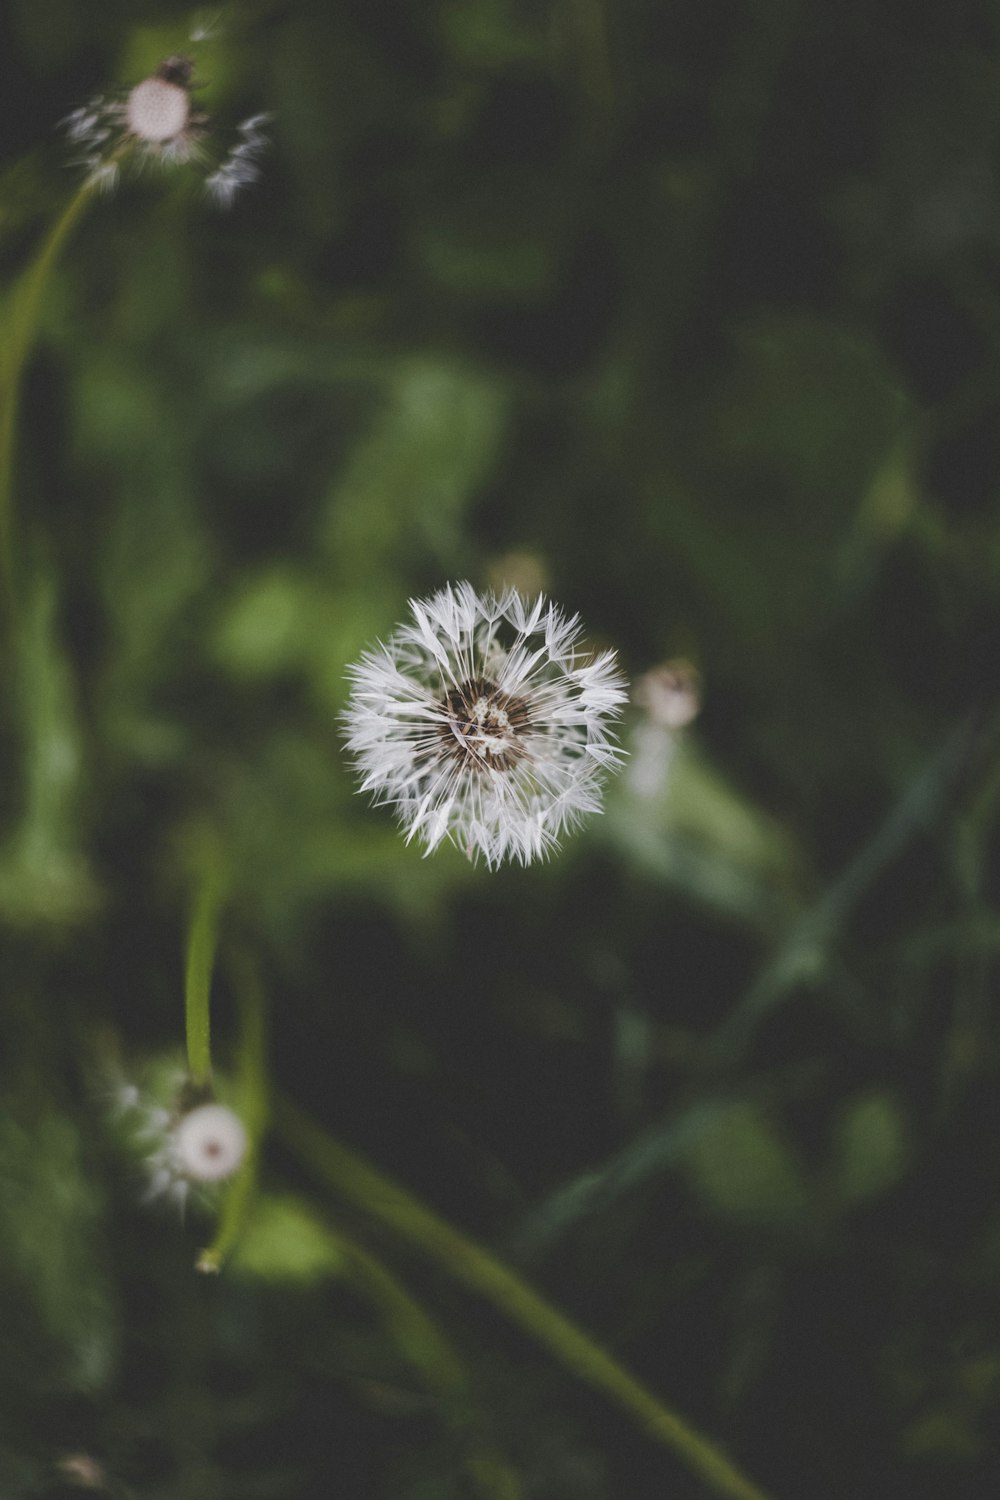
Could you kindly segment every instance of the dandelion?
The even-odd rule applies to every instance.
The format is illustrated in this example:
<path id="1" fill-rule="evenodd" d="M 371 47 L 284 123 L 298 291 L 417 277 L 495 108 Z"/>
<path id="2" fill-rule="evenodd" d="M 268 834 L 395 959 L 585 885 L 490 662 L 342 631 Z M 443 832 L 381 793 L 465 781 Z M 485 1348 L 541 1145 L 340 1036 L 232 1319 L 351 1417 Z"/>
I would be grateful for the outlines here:
<path id="1" fill-rule="evenodd" d="M 269 117 L 264 114 L 254 114 L 237 127 L 236 141 L 224 159 L 214 165 L 208 114 L 194 107 L 194 63 L 189 57 L 173 56 L 163 60 L 154 73 L 125 92 L 98 96 L 73 112 L 62 122 L 69 141 L 81 152 L 75 160 L 87 170 L 89 180 L 106 190 L 114 187 L 124 166 L 154 163 L 166 167 L 193 162 L 206 169 L 205 188 L 214 201 L 227 208 L 239 190 L 259 175 L 259 159 L 268 141 L 262 127 Z"/>
<path id="2" fill-rule="evenodd" d="M 232 1110 L 221 1104 L 209 1103 L 195 1108 L 183 1116 L 172 1131 L 171 1148 L 180 1172 L 191 1182 L 218 1182 L 230 1177 L 238 1169 L 245 1155 L 247 1140 L 244 1124 Z"/>
<path id="3" fill-rule="evenodd" d="M 164 1121 L 160 1116 L 153 1123 L 155 1135 L 146 1163 L 149 1184 L 145 1201 L 163 1197 L 183 1210 L 192 1189 L 218 1183 L 232 1176 L 240 1166 L 246 1154 L 247 1136 L 243 1123 L 231 1109 L 216 1103 L 205 1103 Z"/>
<path id="4" fill-rule="evenodd" d="M 651 798 L 660 794 L 665 787 L 682 733 L 698 714 L 701 706 L 701 687 L 699 673 L 689 662 L 678 658 L 652 669 L 639 679 L 634 692 L 634 701 L 644 712 L 643 718 L 634 726 L 628 780 L 633 791 L 641 797 Z"/>
<path id="5" fill-rule="evenodd" d="M 514 590 L 480 596 L 465 582 L 410 603 L 413 619 L 350 669 L 352 692 L 344 718 L 347 743 L 362 776 L 361 790 L 393 808 L 409 842 L 417 835 L 429 854 L 447 837 L 473 858 L 480 853 L 492 869 L 508 857 L 526 864 L 553 851 L 560 835 L 600 807 L 604 774 L 623 759 L 610 725 L 627 695 L 611 650 L 590 658 L 580 650 L 581 625 L 540 595 L 531 603 Z"/>
<path id="6" fill-rule="evenodd" d="M 195 1089 L 186 1075 L 172 1067 L 164 1072 L 152 1097 L 130 1082 L 118 1079 L 108 1095 L 112 1120 L 123 1127 L 132 1148 L 142 1160 L 147 1185 L 143 1202 L 164 1198 L 182 1210 L 193 1190 L 208 1189 L 235 1174 L 245 1157 L 248 1145 L 246 1127 L 234 1111 L 210 1098 L 204 1089 Z M 165 1087 L 171 1103 L 161 1103 Z"/>

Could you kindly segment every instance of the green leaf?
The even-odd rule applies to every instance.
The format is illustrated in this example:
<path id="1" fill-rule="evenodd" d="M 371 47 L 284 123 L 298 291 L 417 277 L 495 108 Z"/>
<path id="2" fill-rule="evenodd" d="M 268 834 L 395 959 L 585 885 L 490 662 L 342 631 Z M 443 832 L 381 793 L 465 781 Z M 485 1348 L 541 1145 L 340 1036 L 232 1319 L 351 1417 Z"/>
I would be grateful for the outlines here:
<path id="1" fill-rule="evenodd" d="M 853 1202 L 879 1196 L 897 1181 L 905 1168 L 908 1153 L 906 1121 L 897 1102 L 888 1093 L 878 1092 L 858 1096 L 849 1103 L 837 1125 L 834 1144 L 834 1163 L 839 1194 L 844 1201 Z"/>
<path id="2" fill-rule="evenodd" d="M 294 1281 L 308 1283 L 343 1273 L 344 1262 L 335 1240 L 319 1216 L 296 1196 L 284 1195 L 259 1195 L 254 1213 L 233 1253 L 230 1265 L 235 1272 L 271 1281 Z"/>
<path id="3" fill-rule="evenodd" d="M 786 1221 L 803 1217 L 809 1208 L 809 1194 L 803 1174 L 784 1138 L 756 1106 L 743 1100 L 722 1106 L 707 1117 L 705 1125 L 692 1144 L 689 1160 L 689 1171 L 696 1190 L 712 1209 L 727 1217 L 750 1222 Z"/>
<path id="4" fill-rule="evenodd" d="M 75 1389 L 94 1389 L 106 1379 L 112 1362 L 116 1330 L 98 1237 L 98 1201 L 83 1169 L 78 1132 L 67 1117 L 51 1114 L 27 1124 L 10 1117 L 0 1120 L 0 1181 L 3 1185 L 4 1212 L 0 1217 L 0 1279 L 4 1292 L 5 1321 L 0 1331 L 0 1368 L 20 1371 L 24 1382 L 56 1380 Z"/>

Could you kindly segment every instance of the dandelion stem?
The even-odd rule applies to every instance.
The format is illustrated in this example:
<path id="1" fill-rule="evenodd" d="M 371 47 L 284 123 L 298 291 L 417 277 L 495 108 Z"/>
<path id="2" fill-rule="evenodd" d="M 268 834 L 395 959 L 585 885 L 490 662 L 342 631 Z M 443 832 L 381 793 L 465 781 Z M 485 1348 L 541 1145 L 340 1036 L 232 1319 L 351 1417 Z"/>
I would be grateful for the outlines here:
<path id="1" fill-rule="evenodd" d="M 15 574 L 12 495 L 15 439 L 21 377 L 32 346 L 51 274 L 64 244 L 94 193 L 95 182 L 90 178 L 83 183 L 53 226 L 35 258 L 23 274 L 12 295 L 6 320 L 6 344 L 0 364 L 0 581 L 10 615 L 15 615 Z"/>
<path id="2" fill-rule="evenodd" d="M 401 1354 L 418 1373 L 429 1390 L 440 1399 L 444 1415 L 468 1446 L 465 1462 L 479 1492 L 491 1500 L 520 1500 L 522 1491 L 516 1475 L 481 1432 L 482 1419 L 474 1405 L 468 1375 L 462 1361 L 423 1306 L 378 1258 L 340 1228 L 327 1230 L 358 1292 L 377 1309 Z"/>
<path id="3" fill-rule="evenodd" d="M 237 1109 L 247 1132 L 247 1150 L 244 1160 L 226 1192 L 214 1241 L 197 1257 L 196 1268 L 203 1272 L 217 1272 L 238 1241 L 248 1220 L 258 1184 L 260 1144 L 268 1123 L 270 1109 L 266 1054 L 266 998 L 256 967 L 244 951 L 230 953 L 228 966 L 240 1016 L 240 1034 L 237 1061 Z"/>
<path id="4" fill-rule="evenodd" d="M 198 1086 L 208 1085 L 211 1077 L 210 989 L 217 944 L 219 914 L 225 886 L 221 862 L 216 858 L 210 857 L 205 860 L 195 893 L 188 932 L 185 983 L 185 1013 L 188 1066 L 191 1079 Z"/>
<path id="5" fill-rule="evenodd" d="M 287 1143 L 335 1191 L 424 1251 L 464 1284 L 483 1295 L 557 1357 L 575 1375 L 609 1397 L 636 1420 L 649 1436 L 672 1450 L 718 1494 L 734 1500 L 767 1500 L 766 1494 L 731 1463 L 718 1447 L 662 1402 L 600 1346 L 507 1267 L 310 1119 L 288 1100 L 278 1095 L 274 1102 L 275 1124 Z"/>

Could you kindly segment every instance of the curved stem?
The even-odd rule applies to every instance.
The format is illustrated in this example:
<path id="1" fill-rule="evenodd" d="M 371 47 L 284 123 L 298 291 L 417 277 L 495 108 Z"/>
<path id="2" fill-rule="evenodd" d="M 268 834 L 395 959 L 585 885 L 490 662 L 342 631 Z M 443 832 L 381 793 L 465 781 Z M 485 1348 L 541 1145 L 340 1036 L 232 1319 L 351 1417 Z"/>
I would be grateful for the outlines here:
<path id="1" fill-rule="evenodd" d="M 327 1133 L 287 1099 L 277 1095 L 274 1105 L 274 1122 L 287 1143 L 334 1190 L 425 1252 L 464 1284 L 479 1292 L 554 1354 L 571 1371 L 627 1411 L 651 1437 L 670 1448 L 718 1494 L 734 1500 L 769 1500 L 765 1493 L 734 1466 L 716 1445 L 663 1403 L 612 1356 L 509 1269 L 346 1146 Z"/>
<path id="2" fill-rule="evenodd" d="M 95 180 L 89 179 L 83 183 L 53 226 L 34 260 L 25 272 L 11 297 L 6 320 L 6 343 L 0 368 L 0 579 L 8 609 L 14 614 L 15 584 L 12 490 L 15 437 L 21 375 L 32 346 L 50 277 L 64 244 L 95 191 Z"/>
<path id="3" fill-rule="evenodd" d="M 400 1352 L 420 1375 L 428 1389 L 441 1400 L 443 1412 L 467 1445 L 465 1463 L 479 1491 L 493 1500 L 519 1500 L 522 1490 L 516 1476 L 480 1431 L 481 1421 L 474 1407 L 467 1372 L 458 1356 L 423 1307 L 377 1257 L 338 1228 L 327 1230 L 358 1292 L 378 1309 Z"/>
<path id="4" fill-rule="evenodd" d="M 194 900 L 187 941 L 185 980 L 185 1021 L 188 1068 L 192 1082 L 198 1086 L 208 1086 L 211 1076 L 210 990 L 217 944 L 218 922 L 225 884 L 221 861 L 209 854 L 203 862 Z"/>
<path id="5" fill-rule="evenodd" d="M 247 1132 L 248 1142 L 246 1156 L 225 1194 L 214 1240 L 198 1256 L 195 1269 L 207 1273 L 218 1272 L 239 1239 L 248 1220 L 257 1189 L 261 1141 L 267 1126 L 270 1109 L 266 1056 L 266 1006 L 264 990 L 255 966 L 245 953 L 237 951 L 230 954 L 228 966 L 240 1016 L 240 1034 L 237 1056 L 236 1099 L 238 1110 Z"/>

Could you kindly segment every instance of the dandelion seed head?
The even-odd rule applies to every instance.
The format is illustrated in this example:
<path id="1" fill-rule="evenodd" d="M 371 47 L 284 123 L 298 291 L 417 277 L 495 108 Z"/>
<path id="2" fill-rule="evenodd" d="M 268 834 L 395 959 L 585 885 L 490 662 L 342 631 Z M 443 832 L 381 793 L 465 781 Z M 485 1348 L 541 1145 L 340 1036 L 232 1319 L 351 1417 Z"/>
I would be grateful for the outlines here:
<path id="1" fill-rule="evenodd" d="M 245 1155 L 247 1143 L 246 1131 L 241 1120 L 232 1110 L 221 1104 L 212 1103 L 199 1106 L 185 1114 L 174 1128 L 171 1144 L 178 1171 L 191 1182 L 217 1182 L 230 1177 L 239 1167 Z"/>
<path id="2" fill-rule="evenodd" d="M 416 837 L 429 853 L 446 838 L 493 868 L 508 857 L 525 864 L 550 853 L 585 814 L 599 811 L 605 772 L 618 768 L 622 757 L 612 727 L 626 692 L 612 651 L 591 658 L 580 650 L 581 625 L 541 595 L 531 602 L 514 590 L 480 595 L 463 582 L 410 604 L 412 619 L 350 669 L 352 689 L 344 720 L 347 743 L 361 777 L 361 790 L 393 808 L 409 842 Z"/>
<path id="3" fill-rule="evenodd" d="M 186 87 L 156 75 L 135 86 L 128 95 L 125 106 L 125 118 L 128 129 L 137 139 L 150 144 L 161 145 L 178 137 L 187 127 L 191 112 L 190 98 Z"/>
<path id="4" fill-rule="evenodd" d="M 123 1130 L 130 1148 L 141 1161 L 146 1185 L 141 1201 L 165 1200 L 183 1211 L 192 1192 L 206 1193 L 212 1186 L 230 1177 L 239 1168 L 246 1154 L 248 1142 L 246 1129 L 236 1112 L 212 1099 L 204 1087 L 196 1087 L 186 1073 L 171 1066 L 163 1071 L 152 1095 L 119 1077 L 105 1093 L 111 1119 Z"/>
<path id="5" fill-rule="evenodd" d="M 270 116 L 257 112 L 236 127 L 235 141 L 227 151 L 209 125 L 208 116 L 193 105 L 194 63 L 189 57 L 173 56 L 165 59 L 153 73 L 126 92 L 97 96 L 68 115 L 61 123 L 69 142 L 79 151 L 74 161 L 86 168 L 91 182 L 103 191 L 114 188 L 123 168 L 151 162 L 166 167 L 192 162 L 204 169 L 206 191 L 215 203 L 227 208 L 239 192 L 259 176 L 259 159 L 269 141 L 263 128 Z"/>

